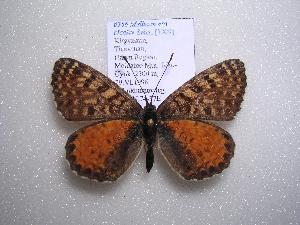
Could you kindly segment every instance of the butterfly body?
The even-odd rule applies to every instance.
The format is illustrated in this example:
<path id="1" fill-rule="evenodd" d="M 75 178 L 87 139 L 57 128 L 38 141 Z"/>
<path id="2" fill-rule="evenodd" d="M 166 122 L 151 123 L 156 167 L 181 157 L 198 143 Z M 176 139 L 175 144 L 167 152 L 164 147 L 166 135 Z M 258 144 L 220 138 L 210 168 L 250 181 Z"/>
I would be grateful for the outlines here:
<path id="1" fill-rule="evenodd" d="M 202 120 L 232 120 L 240 108 L 246 85 L 246 78 L 244 64 L 238 59 L 227 60 L 212 67 L 200 73 L 185 83 L 163 101 L 157 108 L 151 103 L 146 102 L 146 106 L 142 108 L 140 104 L 124 90 L 111 80 L 93 68 L 73 59 L 67 58 L 61 58 L 55 64 L 51 83 L 58 109 L 67 120 L 76 121 L 96 120 L 99 121 L 76 131 L 70 136 L 66 144 L 66 156 L 72 170 L 76 171 L 79 175 L 100 181 L 113 181 L 118 179 L 132 164 L 137 157 L 142 147 L 146 147 L 146 171 L 150 171 L 154 162 L 154 150 L 159 150 L 170 166 L 179 176 L 187 180 L 199 180 L 219 173 L 229 166 L 230 160 L 234 154 L 235 143 L 229 133 L 213 124 Z"/>
<path id="2" fill-rule="evenodd" d="M 157 122 L 158 122 L 157 117 L 156 107 L 150 103 L 146 100 L 146 105 L 142 113 L 142 123 L 143 137 L 145 141 L 146 145 L 146 166 L 147 172 L 151 172 L 150 171 L 153 166 L 154 160 L 154 155 L 153 151 L 155 142 L 156 142 Z"/>

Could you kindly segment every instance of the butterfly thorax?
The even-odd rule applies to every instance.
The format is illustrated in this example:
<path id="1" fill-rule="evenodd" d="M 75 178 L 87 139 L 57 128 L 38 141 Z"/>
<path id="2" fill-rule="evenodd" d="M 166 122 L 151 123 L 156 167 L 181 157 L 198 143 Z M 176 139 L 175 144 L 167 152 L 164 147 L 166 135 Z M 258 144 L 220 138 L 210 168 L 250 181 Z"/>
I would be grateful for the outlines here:
<path id="1" fill-rule="evenodd" d="M 143 136 L 146 143 L 146 166 L 147 172 L 150 172 L 154 162 L 154 158 L 153 149 L 155 142 L 156 138 L 157 124 L 157 116 L 156 107 L 150 103 L 151 104 L 147 103 L 143 110 L 141 120 L 142 120 Z"/>

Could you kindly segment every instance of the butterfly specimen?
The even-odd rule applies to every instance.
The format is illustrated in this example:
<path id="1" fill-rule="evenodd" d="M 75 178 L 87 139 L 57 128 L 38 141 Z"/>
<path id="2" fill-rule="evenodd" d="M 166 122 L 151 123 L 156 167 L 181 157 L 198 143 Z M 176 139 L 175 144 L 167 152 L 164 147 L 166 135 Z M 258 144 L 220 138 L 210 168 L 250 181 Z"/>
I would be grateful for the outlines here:
<path id="1" fill-rule="evenodd" d="M 181 177 L 187 180 L 200 180 L 221 172 L 227 168 L 234 153 L 235 144 L 230 134 L 219 127 L 203 120 L 227 121 L 232 120 L 240 108 L 246 86 L 246 78 L 244 64 L 238 59 L 230 59 L 213 66 L 193 77 L 165 99 L 157 108 L 146 100 L 146 104 L 144 108 L 124 90 L 110 79 L 91 67 L 71 58 L 62 58 L 55 62 L 51 83 L 57 108 L 68 121 L 80 121 L 97 120 L 97 122 L 75 131 L 68 139 L 66 145 L 66 156 L 72 170 L 76 171 L 78 175 L 101 181 L 113 181 L 118 179 L 131 165 L 138 155 L 141 149 L 146 148 L 146 168 L 149 173 L 154 161 L 153 149 L 159 149 L 171 168 Z"/>

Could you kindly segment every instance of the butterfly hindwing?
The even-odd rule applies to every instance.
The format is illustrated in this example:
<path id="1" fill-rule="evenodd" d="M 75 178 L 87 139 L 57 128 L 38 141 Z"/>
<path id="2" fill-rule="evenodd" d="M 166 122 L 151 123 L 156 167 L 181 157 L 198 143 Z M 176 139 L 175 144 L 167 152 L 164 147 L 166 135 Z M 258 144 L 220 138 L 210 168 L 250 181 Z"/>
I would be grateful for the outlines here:
<path id="1" fill-rule="evenodd" d="M 229 133 L 214 125 L 200 121 L 184 120 L 163 121 L 158 127 L 158 147 L 172 169 L 182 177 L 188 180 L 200 180 L 221 172 L 228 167 L 231 158 L 233 157 L 235 144 Z"/>
<path id="2" fill-rule="evenodd" d="M 130 166 L 137 157 L 141 147 L 142 140 L 139 125 L 136 121 L 130 120 L 111 120 L 108 121 L 96 123 L 81 129 L 73 133 L 69 138 L 66 145 L 66 157 L 70 164 L 71 169 L 77 172 L 79 175 L 100 181 L 113 181 L 119 178 Z"/>
<path id="3" fill-rule="evenodd" d="M 164 100 L 157 110 L 158 116 L 163 119 L 178 119 L 183 118 L 188 119 L 224 120 L 232 120 L 237 112 L 240 110 L 240 105 L 243 99 L 243 96 L 245 92 L 246 82 L 245 68 L 243 63 L 238 59 L 229 59 L 210 68 L 200 73 L 184 84 Z"/>
<path id="4" fill-rule="evenodd" d="M 67 58 L 62 58 L 55 62 L 53 71 L 51 84 L 53 87 L 53 91 L 57 105 L 57 108 L 67 120 L 79 121 L 90 120 L 104 119 L 127 118 L 133 115 L 138 115 L 142 108 L 137 101 L 110 79 L 91 67 L 73 59 Z"/>

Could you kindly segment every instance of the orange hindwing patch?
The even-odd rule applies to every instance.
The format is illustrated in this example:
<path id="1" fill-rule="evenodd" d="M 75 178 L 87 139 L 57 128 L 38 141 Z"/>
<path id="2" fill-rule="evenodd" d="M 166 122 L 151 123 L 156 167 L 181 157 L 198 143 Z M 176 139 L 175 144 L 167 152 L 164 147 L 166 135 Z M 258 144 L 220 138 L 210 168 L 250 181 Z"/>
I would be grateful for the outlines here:
<path id="1" fill-rule="evenodd" d="M 105 122 L 97 123 L 93 125 L 83 128 L 73 133 L 69 138 L 66 145 L 66 157 L 70 163 L 71 168 L 77 172 L 80 175 L 100 181 L 111 181 L 115 180 L 124 172 L 125 172 L 138 155 L 140 143 L 141 139 L 136 138 L 139 132 L 137 127 L 135 121 L 117 120 L 112 120 Z"/>
<path id="2" fill-rule="evenodd" d="M 160 138 L 159 143 L 162 153 L 172 168 L 184 178 L 190 180 L 197 180 L 205 178 L 221 172 L 224 168 L 228 167 L 230 160 L 233 156 L 233 152 L 235 144 L 230 134 L 220 128 L 210 124 L 199 121 L 183 120 L 176 120 L 174 121 L 166 121 L 159 130 L 161 132 L 159 136 Z"/>

